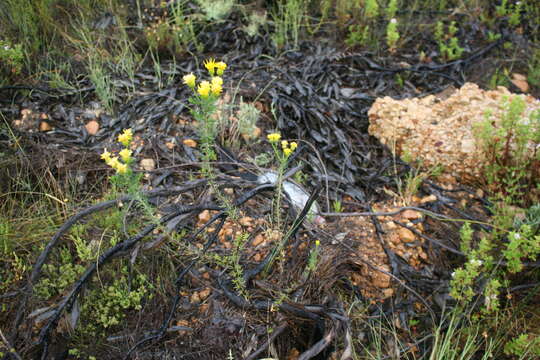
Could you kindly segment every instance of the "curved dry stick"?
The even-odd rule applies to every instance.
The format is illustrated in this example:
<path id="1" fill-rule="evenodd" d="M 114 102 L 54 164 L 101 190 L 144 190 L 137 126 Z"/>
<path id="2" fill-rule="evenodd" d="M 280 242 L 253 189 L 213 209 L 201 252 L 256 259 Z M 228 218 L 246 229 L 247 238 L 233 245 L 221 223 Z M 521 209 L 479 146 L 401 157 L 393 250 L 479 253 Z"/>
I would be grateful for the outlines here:
<path id="1" fill-rule="evenodd" d="M 292 237 L 296 234 L 307 215 L 311 207 L 318 197 L 321 190 L 318 186 L 310 196 L 307 201 L 303 209 L 294 221 L 291 227 L 282 240 L 280 244 L 279 244 L 266 256 L 264 260 L 259 263 L 256 267 L 250 270 L 244 272 L 243 282 L 247 285 L 251 278 L 252 278 L 265 269 L 273 260 L 279 251 L 279 249 L 283 248 Z"/>
<path id="2" fill-rule="evenodd" d="M 245 360 L 253 360 L 257 358 L 261 353 L 267 349 L 270 345 L 277 337 L 278 336 L 285 331 L 288 326 L 286 322 L 283 322 L 282 324 L 278 326 L 278 328 L 274 330 L 270 336 L 269 336 L 267 341 L 263 344 L 255 351 L 245 358 Z"/>
<path id="3" fill-rule="evenodd" d="M 416 235 L 421 237 L 426 240 L 455 254 L 458 255 L 466 257 L 467 255 L 462 252 L 447 245 L 446 245 L 439 241 L 431 238 L 422 233 L 413 227 L 408 226 L 405 224 L 399 221 L 395 220 L 393 220 L 393 222 L 409 230 L 415 234 Z"/>
<path id="4" fill-rule="evenodd" d="M 0 330 L 0 338 L 4 344 L 4 348 L 5 347 L 7 351 L 5 355 L 6 358 L 8 359 L 10 355 L 14 356 L 16 360 L 22 360 L 21 356 L 19 355 L 11 345 L 4 335 L 1 329 Z M 1 358 L 4 359 L 4 357 Z"/>
<path id="5" fill-rule="evenodd" d="M 323 338 L 316 343 L 309 349 L 301 354 L 298 358 L 298 360 L 307 360 L 313 358 L 326 348 L 331 343 L 334 338 L 336 334 L 336 328 L 332 327 L 323 337 Z"/>

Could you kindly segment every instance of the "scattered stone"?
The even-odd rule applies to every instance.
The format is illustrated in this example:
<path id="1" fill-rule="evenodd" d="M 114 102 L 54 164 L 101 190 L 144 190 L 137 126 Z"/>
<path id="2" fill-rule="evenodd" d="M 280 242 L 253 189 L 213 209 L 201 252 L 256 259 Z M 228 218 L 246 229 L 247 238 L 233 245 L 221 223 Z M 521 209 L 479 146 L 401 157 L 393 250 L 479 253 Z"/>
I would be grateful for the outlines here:
<path id="1" fill-rule="evenodd" d="M 172 142 L 166 142 L 165 144 L 168 149 L 171 150 L 175 148 L 176 146 L 177 145 Z"/>
<path id="2" fill-rule="evenodd" d="M 247 227 L 252 225 L 252 218 L 250 217 L 241 217 L 243 218 L 239 219 L 239 223 L 243 226 Z"/>
<path id="3" fill-rule="evenodd" d="M 387 289 L 382 290 L 383 296 L 383 298 L 389 298 L 393 296 L 394 292 L 395 291 L 391 288 L 387 288 Z"/>
<path id="4" fill-rule="evenodd" d="M 529 89 L 529 85 L 527 81 L 527 77 L 521 74 L 515 73 L 513 73 L 511 82 L 519 89 L 523 92 L 527 93 Z"/>
<path id="5" fill-rule="evenodd" d="M 52 130 L 52 126 L 46 121 L 41 121 L 39 127 L 39 131 L 42 132 L 46 132 Z"/>
<path id="6" fill-rule="evenodd" d="M 93 136 L 97 134 L 98 131 L 100 126 L 98 122 L 95 120 L 91 120 L 85 125 L 86 131 L 87 131 L 89 135 Z"/>
<path id="7" fill-rule="evenodd" d="M 209 210 L 203 210 L 198 216 L 199 222 L 201 222 L 205 223 L 209 221 L 211 217 L 210 212 Z"/>
<path id="8" fill-rule="evenodd" d="M 437 197 L 435 195 L 431 194 L 431 195 L 424 197 L 420 200 L 420 203 L 423 204 L 430 202 L 432 202 L 437 201 Z"/>
<path id="9" fill-rule="evenodd" d="M 207 287 L 199 292 L 199 297 L 201 301 L 204 301 L 211 293 L 211 289 Z"/>
<path id="10" fill-rule="evenodd" d="M 184 141 L 183 139 L 183 144 L 189 147 L 194 148 L 197 146 L 197 142 L 195 140 L 191 139 L 185 139 Z"/>
<path id="11" fill-rule="evenodd" d="M 257 234 L 259 235 L 256 235 L 252 242 L 252 245 L 255 247 L 263 243 L 265 239 L 263 235 L 261 234 Z"/>
<path id="12" fill-rule="evenodd" d="M 385 289 L 390 287 L 391 283 L 391 279 L 389 275 L 383 273 L 378 271 L 374 271 L 372 274 L 372 282 L 373 286 L 374 286 L 381 289 Z"/>
<path id="13" fill-rule="evenodd" d="M 409 209 L 402 212 L 402 217 L 408 220 L 413 220 L 418 219 L 422 217 L 422 215 L 420 212 Z"/>
<path id="14" fill-rule="evenodd" d="M 287 355 L 286 360 L 296 360 L 298 359 L 300 355 L 300 351 L 295 348 L 292 348 Z"/>
<path id="15" fill-rule="evenodd" d="M 398 232 L 400 239 L 404 242 L 412 242 L 416 240 L 416 238 L 413 232 L 410 230 L 406 228 L 402 227 L 402 228 L 398 230 Z"/>
<path id="16" fill-rule="evenodd" d="M 192 326 L 191 325 L 189 321 L 185 320 L 178 320 L 176 323 L 177 326 L 188 327 L 188 328 Z M 177 333 L 179 333 L 179 335 L 185 335 L 189 333 L 189 331 L 185 330 L 181 330 Z"/>
<path id="17" fill-rule="evenodd" d="M 194 292 L 191 296 L 190 298 L 190 302 L 193 304 L 197 304 L 201 302 L 201 299 L 198 292 Z"/>
<path id="18" fill-rule="evenodd" d="M 262 132 L 262 131 L 259 127 L 255 127 L 253 130 L 252 136 L 253 138 L 257 138 L 261 136 Z"/>
<path id="19" fill-rule="evenodd" d="M 155 162 L 153 159 L 149 158 L 145 158 L 140 161 L 140 165 L 143 170 L 147 171 L 151 171 L 155 169 Z"/>

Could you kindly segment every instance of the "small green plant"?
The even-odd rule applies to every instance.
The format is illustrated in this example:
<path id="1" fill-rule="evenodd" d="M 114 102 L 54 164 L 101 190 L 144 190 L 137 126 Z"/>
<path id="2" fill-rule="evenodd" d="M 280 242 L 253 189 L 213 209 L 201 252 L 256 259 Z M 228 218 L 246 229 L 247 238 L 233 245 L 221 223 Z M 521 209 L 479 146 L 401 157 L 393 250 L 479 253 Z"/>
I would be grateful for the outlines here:
<path id="1" fill-rule="evenodd" d="M 2 69 L 2 72 L 0 72 L 0 84 L 20 74 L 24 64 L 24 56 L 21 44 L 12 45 L 8 42 L 0 39 L 0 69 Z"/>
<path id="2" fill-rule="evenodd" d="M 250 36 L 253 37 L 259 34 L 259 29 L 267 23 L 267 16 L 266 12 L 262 13 L 262 14 L 257 12 L 253 12 L 249 15 L 248 20 L 248 25 L 244 27 L 244 31 Z"/>
<path id="3" fill-rule="evenodd" d="M 500 5 L 495 7 L 496 11 L 496 15 L 500 17 L 508 17 L 508 23 L 512 26 L 516 26 L 520 24 L 520 15 L 523 9 L 523 1 L 518 1 L 513 4 L 509 4 L 507 0 L 502 0 Z"/>
<path id="4" fill-rule="evenodd" d="M 170 5 L 171 12 L 170 16 L 161 17 L 144 29 L 145 38 L 151 50 L 158 51 L 167 50 L 173 54 L 185 52 L 189 45 L 194 43 L 198 50 L 201 45 L 197 42 L 196 31 L 197 24 L 196 17 L 189 15 L 186 9 L 186 1 L 176 1 Z"/>
<path id="5" fill-rule="evenodd" d="M 349 32 L 345 41 L 348 46 L 352 46 L 365 45 L 367 44 L 370 38 L 370 28 L 368 24 L 364 26 L 359 24 L 353 24 L 348 27 Z"/>
<path id="6" fill-rule="evenodd" d="M 403 88 L 404 86 L 404 82 L 403 75 L 402 77 L 399 73 L 395 75 L 395 81 L 396 85 L 400 88 Z"/>
<path id="7" fill-rule="evenodd" d="M 398 40 L 399 40 L 400 36 L 397 27 L 397 19 L 393 18 L 388 22 L 386 32 L 386 42 L 390 51 L 393 52 L 396 50 Z"/>
<path id="8" fill-rule="evenodd" d="M 507 261 L 508 271 L 512 273 L 516 273 L 523 270 L 523 266 L 522 259 L 528 259 L 535 261 L 540 251 L 540 235 L 534 235 L 531 226 L 527 225 L 522 225 L 517 232 L 511 232 L 508 236 L 508 242 L 505 250 L 501 251 Z"/>
<path id="9" fill-rule="evenodd" d="M 293 177 L 295 182 L 299 184 L 305 185 L 306 184 L 309 177 L 308 174 L 305 173 L 300 170 L 296 172 Z"/>
<path id="10" fill-rule="evenodd" d="M 201 9 L 205 16 L 208 21 L 219 21 L 225 19 L 232 11 L 235 5 L 235 0 L 196 0 L 197 3 Z"/>
<path id="11" fill-rule="evenodd" d="M 385 10 L 386 18 L 389 20 L 395 18 L 398 8 L 398 1 L 396 0 L 390 0 Z"/>
<path id="12" fill-rule="evenodd" d="M 517 356 L 521 359 L 531 359 L 540 357 L 540 336 L 537 335 L 524 333 L 513 339 L 507 342 L 504 347 L 504 353 L 507 355 L 512 355 Z"/>
<path id="13" fill-rule="evenodd" d="M 450 60 L 454 60 L 460 58 L 464 50 L 459 44 L 459 40 L 456 35 L 457 35 L 458 29 L 455 21 L 450 22 L 445 31 L 445 27 L 443 21 L 438 21 L 436 24 L 434 36 L 439 46 L 439 52 L 445 59 Z"/>
<path id="14" fill-rule="evenodd" d="M 484 300 L 482 312 L 488 314 L 497 312 L 500 307 L 500 289 L 508 284 L 506 279 L 509 274 L 515 274 L 523 270 L 523 261 L 530 260 L 535 261 L 540 252 L 540 235 L 533 235 L 530 225 L 523 225 L 516 231 L 498 231 L 488 234 L 483 234 L 477 246 L 473 245 L 473 231 L 469 223 L 465 223 L 461 230 L 461 250 L 467 257 L 466 263 L 461 267 L 455 270 L 452 274 L 450 295 L 463 306 L 472 302 L 482 289 L 480 285 L 483 281 L 486 273 L 490 274 L 488 280 L 484 284 L 482 294 Z M 502 268 L 497 266 L 495 255 L 501 253 L 507 265 Z M 495 216 L 495 226 L 501 228 L 500 224 Z"/>
<path id="15" fill-rule="evenodd" d="M 537 165 L 540 160 L 540 153 L 537 148 L 540 143 L 540 110 L 532 111 L 528 116 L 524 117 L 526 106 L 525 100 L 520 96 L 514 96 L 503 101 L 500 119 L 493 119 L 490 113 L 486 113 L 486 120 L 478 124 L 475 129 L 475 137 L 480 141 L 482 149 L 488 158 L 485 173 L 487 183 L 494 196 L 508 204 L 517 204 L 526 205 L 528 199 L 522 195 L 529 193 L 538 187 L 538 175 Z"/>
<path id="16" fill-rule="evenodd" d="M 488 38 L 489 43 L 490 42 L 494 42 L 500 39 L 502 34 L 498 33 L 497 34 L 490 31 L 489 30 L 487 34 Z"/>
<path id="17" fill-rule="evenodd" d="M 144 274 L 139 274 L 131 279 L 131 285 L 128 280 L 127 273 L 127 267 L 122 267 L 122 278 L 116 279 L 110 285 L 90 291 L 87 295 L 82 307 L 83 316 L 91 318 L 87 323 L 86 331 L 97 331 L 111 327 L 120 323 L 125 317 L 125 312 L 131 309 L 138 310 L 142 310 L 142 302 L 145 297 L 150 299 L 152 295 L 150 291 L 153 287 Z"/>
<path id="18" fill-rule="evenodd" d="M 317 266 L 318 261 L 319 257 L 320 245 L 320 241 L 316 239 L 314 248 L 310 251 L 310 254 L 308 259 L 308 263 L 305 270 L 306 273 L 309 274 L 314 272 Z"/>
<path id="19" fill-rule="evenodd" d="M 267 137 L 273 149 L 274 155 L 278 163 L 277 178 L 276 182 L 277 188 L 277 194 L 273 206 L 276 225 L 277 230 L 281 228 L 281 219 L 280 214 L 282 193 L 283 177 L 288 161 L 289 156 L 295 151 L 298 146 L 296 142 L 289 142 L 286 140 L 281 140 L 281 134 L 276 132 L 268 135 Z"/>
<path id="20" fill-rule="evenodd" d="M 240 104 L 237 114 L 238 122 L 238 131 L 244 138 L 248 139 L 252 139 L 256 137 L 257 133 L 257 128 L 256 124 L 260 116 L 260 110 L 250 103 L 246 103 L 242 101 Z"/>
<path id="21" fill-rule="evenodd" d="M 94 84 L 96 93 L 99 99 L 107 111 L 112 114 L 114 110 L 113 108 L 114 104 L 115 96 L 115 88 L 112 82 L 112 78 L 106 69 L 104 63 L 92 55 L 89 60 L 88 68 L 90 81 Z"/>
<path id="22" fill-rule="evenodd" d="M 379 5 L 377 1 L 378 0 L 366 0 L 364 6 L 364 15 L 367 19 L 371 19 L 376 18 L 379 14 Z"/>
<path id="23" fill-rule="evenodd" d="M 540 87 L 540 50 L 535 50 L 532 55 L 529 61 L 528 68 L 528 72 L 527 79 L 530 84 L 537 87 Z"/>
<path id="24" fill-rule="evenodd" d="M 193 73 L 188 74 L 183 77 L 183 82 L 193 90 L 193 96 L 188 100 L 192 104 L 191 113 L 199 126 L 199 135 L 203 151 L 205 164 L 203 170 L 204 172 L 209 173 L 209 161 L 215 160 L 216 156 L 214 151 L 213 146 L 217 132 L 217 121 L 214 115 L 216 108 L 216 103 L 222 91 L 223 79 L 221 78 L 227 66 L 223 61 L 217 62 L 213 59 L 207 59 L 204 64 L 208 72 L 211 77 L 211 81 L 203 80 L 196 87 L 196 77 Z"/>
<path id="25" fill-rule="evenodd" d="M 509 73 L 508 69 L 504 68 L 502 70 L 499 68 L 495 70 L 495 71 L 490 78 L 489 83 L 489 88 L 491 89 L 495 89 L 499 86 L 501 86 L 508 87 L 510 83 L 509 78 Z"/>
<path id="26" fill-rule="evenodd" d="M 133 137 L 133 133 L 131 129 L 124 129 L 122 133 L 118 137 L 118 142 L 124 147 L 118 152 L 118 156 L 115 156 L 105 149 L 100 158 L 105 161 L 107 165 L 116 170 L 116 174 L 110 177 L 111 184 L 113 185 L 113 194 L 124 193 L 136 195 L 140 192 L 140 184 L 143 174 L 134 172 L 131 167 L 134 161 L 130 147 Z"/>
<path id="27" fill-rule="evenodd" d="M 85 268 L 81 263 L 76 262 L 68 247 L 64 247 L 60 249 L 59 258 L 56 264 L 51 263 L 43 265 L 43 271 L 45 275 L 34 287 L 34 291 L 39 298 L 48 299 L 63 292 L 66 288 L 74 283 L 81 275 L 84 272 Z"/>
<path id="28" fill-rule="evenodd" d="M 301 28 L 304 23 L 304 19 L 306 7 L 306 0 L 290 0 L 288 1 L 279 1 L 277 5 L 277 10 L 273 13 L 273 18 L 275 26 L 275 31 L 273 35 L 273 39 L 277 47 L 281 47 L 287 44 L 297 48 L 299 43 L 300 33 Z"/>
<path id="29" fill-rule="evenodd" d="M 245 287 L 244 276 L 243 268 L 241 263 L 240 263 L 242 251 L 243 251 L 249 237 L 249 233 L 242 232 L 235 237 L 233 243 L 233 250 L 227 261 L 229 268 L 230 266 L 231 272 L 232 280 L 236 290 L 245 297 L 247 296 L 247 291 Z"/>
<path id="30" fill-rule="evenodd" d="M 8 219 L 3 217 L 0 217 L 0 254 L 2 255 L 6 255 L 12 251 L 13 245 L 10 241 L 8 237 L 8 235 L 10 232 L 10 225 Z"/>
<path id="31" fill-rule="evenodd" d="M 333 210 L 334 212 L 339 213 L 343 212 L 343 207 L 342 202 L 338 199 L 336 199 L 332 204 Z"/>
<path id="32" fill-rule="evenodd" d="M 219 134 L 222 143 L 227 145 L 235 149 L 239 148 L 241 143 L 240 140 L 241 139 L 248 143 L 256 139 L 260 134 L 260 130 L 256 125 L 260 115 L 260 111 L 253 104 L 245 102 L 241 100 L 239 106 L 220 104 L 219 111 Z"/>

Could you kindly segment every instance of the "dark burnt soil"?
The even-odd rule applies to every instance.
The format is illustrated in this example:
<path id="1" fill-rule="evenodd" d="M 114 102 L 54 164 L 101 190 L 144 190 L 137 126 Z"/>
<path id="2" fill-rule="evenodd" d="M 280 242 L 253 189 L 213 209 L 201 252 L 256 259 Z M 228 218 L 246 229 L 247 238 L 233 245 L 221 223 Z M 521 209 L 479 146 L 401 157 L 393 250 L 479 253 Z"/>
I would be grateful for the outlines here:
<path id="1" fill-rule="evenodd" d="M 160 225 L 150 221 L 140 224 L 138 232 L 108 249 L 66 293 L 46 303 L 33 297 L 29 289 L 41 276 L 42 267 L 67 239 L 66 234 L 74 223 L 129 202 L 130 198 L 76 204 L 66 222 L 35 261 L 29 283 L 5 295 L 8 316 L 2 315 L 11 341 L 23 358 L 64 358 L 75 337 L 66 322 L 95 277 L 97 268 L 103 269 L 119 258 L 141 261 L 150 281 L 162 282 L 159 290 L 145 300 L 142 311 L 131 311 L 122 324 L 98 338 L 85 339 L 87 348 L 99 358 L 170 359 L 224 359 L 231 351 L 235 359 L 254 359 L 272 356 L 279 359 L 343 358 L 369 341 L 360 337 L 375 319 L 391 319 L 404 343 L 411 344 L 400 356 L 416 357 L 431 348 L 422 331 L 437 325 L 443 306 L 449 306 L 448 289 L 451 268 L 464 258 L 459 249 L 459 222 L 445 221 L 450 218 L 486 220 L 488 202 L 467 187 L 423 181 L 417 194 L 406 205 L 389 194 L 398 192 L 395 180 L 411 170 L 367 133 L 367 111 L 376 97 L 387 96 L 402 98 L 437 93 L 472 80 L 486 86 L 491 75 L 509 55 L 502 46 L 505 41 L 514 44 L 514 60 L 527 51 L 528 41 L 525 35 L 501 29 L 502 39 L 491 43 L 484 41 L 485 29 L 469 18 L 461 19 L 471 31 L 460 35 L 466 51 L 461 59 L 449 62 L 436 61 L 437 46 L 419 31 L 408 37 L 396 54 L 344 48 L 331 31 L 316 40 L 302 41 L 298 49 L 275 49 L 267 32 L 252 38 L 239 30 L 238 20 L 233 18 L 199 35 L 205 51 L 171 61 L 163 53 L 162 70 L 175 81 L 161 88 L 152 67 L 140 69 L 131 85 L 127 79 L 114 78 L 117 91 L 116 114 L 106 114 L 97 103 L 93 85 L 83 80 L 77 90 L 64 91 L 31 84 L 0 88 L 2 112 L 8 118 L 25 151 L 25 162 L 36 168 L 47 169 L 62 185 L 77 181 L 81 202 L 89 193 L 98 198 L 105 192 L 108 169 L 98 158 L 104 148 L 111 149 L 121 129 L 132 128 L 136 136 L 135 158 L 154 158 L 155 169 L 146 171 L 144 191 L 160 215 Z M 235 218 L 223 207 L 213 188 L 200 176 L 201 152 L 183 140 L 199 140 L 187 106 L 191 90 L 181 84 L 182 76 L 189 71 L 202 75 L 201 61 L 211 56 L 229 64 L 225 76 L 226 103 L 233 104 L 241 98 L 262 110 L 260 140 L 233 151 L 224 142 L 216 145 L 220 149 L 215 184 L 240 210 Z M 295 209 L 286 198 L 282 209 L 283 229 L 275 229 L 271 221 L 274 185 L 262 185 L 239 175 L 247 170 L 256 174 L 266 171 L 247 162 L 258 154 L 271 151 L 264 135 L 278 129 L 284 138 L 300 141 L 299 150 L 289 163 L 289 170 L 300 164 L 305 175 L 303 186 L 328 214 L 331 202 L 340 198 L 344 212 L 363 214 L 325 217 L 325 225 L 312 222 L 304 209 Z M 235 250 L 234 236 L 242 232 L 250 234 L 239 254 L 243 286 L 240 293 L 230 272 L 208 259 L 230 256 Z M 305 272 L 310 254 L 317 245 L 320 253 L 316 272 Z M 99 122 L 99 132 L 91 136 L 85 126 L 91 121 Z M 166 282 L 158 278 L 164 258 L 168 258 Z M 127 218 L 130 222 L 142 219 L 136 206 Z M 174 232 L 183 233 L 182 244 L 171 242 Z M 12 138 L 0 135 L 1 146 L 11 146 Z M 435 59 L 419 60 L 420 47 Z M 34 311 L 45 308 L 46 316 L 37 316 Z M 420 320 L 415 329 L 410 329 L 411 319 Z M 525 65 L 516 59 L 516 69 Z M 351 309 L 364 315 L 353 315 Z"/>

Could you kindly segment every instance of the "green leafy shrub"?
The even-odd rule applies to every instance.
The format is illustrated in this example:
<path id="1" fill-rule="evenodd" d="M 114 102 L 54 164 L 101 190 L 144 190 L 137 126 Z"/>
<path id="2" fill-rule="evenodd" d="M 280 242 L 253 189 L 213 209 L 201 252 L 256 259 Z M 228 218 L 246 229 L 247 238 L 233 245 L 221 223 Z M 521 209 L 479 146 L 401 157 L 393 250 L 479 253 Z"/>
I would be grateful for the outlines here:
<path id="1" fill-rule="evenodd" d="M 235 0 L 196 0 L 197 3 L 205 15 L 206 19 L 210 21 L 217 21 L 225 19 L 232 11 L 235 5 Z"/>
<path id="2" fill-rule="evenodd" d="M 72 285 L 81 275 L 86 268 L 78 262 L 77 264 L 68 247 L 64 246 L 60 250 L 59 258 L 56 264 L 50 263 L 43 265 L 43 271 L 44 275 L 34 288 L 34 290 L 37 296 L 43 299 L 48 299 L 63 292 L 67 287 Z"/>
<path id="3" fill-rule="evenodd" d="M 488 161 L 485 172 L 488 185 L 495 197 L 509 204 L 525 205 L 535 196 L 538 185 L 540 162 L 540 153 L 537 148 L 540 143 L 540 110 L 530 112 L 528 116 L 525 116 L 526 103 L 522 96 L 514 96 L 510 99 L 506 99 L 503 105 L 504 110 L 499 121 L 494 120 L 490 113 L 486 113 L 486 119 L 475 127 L 474 131 L 475 135 L 480 142 Z"/>
<path id="4" fill-rule="evenodd" d="M 536 335 L 528 334 L 524 333 L 513 339 L 505 344 L 504 349 L 504 353 L 507 355 L 513 355 L 517 356 L 521 359 L 531 359 L 540 357 L 540 337 Z"/>
<path id="5" fill-rule="evenodd" d="M 21 44 L 12 45 L 8 42 L 0 39 L 0 83 L 8 81 L 21 73 L 23 67 L 24 61 L 24 56 Z"/>
<path id="6" fill-rule="evenodd" d="M 459 44 L 459 40 L 456 35 L 457 35 L 458 29 L 455 21 L 450 22 L 450 24 L 445 28 L 443 21 L 438 21 L 435 28 L 434 37 L 438 44 L 440 53 L 443 58 L 449 60 L 454 60 L 460 58 L 464 50 Z"/>
<path id="7" fill-rule="evenodd" d="M 131 280 L 131 286 L 129 283 L 127 273 L 127 267 L 123 267 L 121 271 L 122 277 L 113 281 L 110 285 L 90 291 L 87 295 L 82 306 L 83 316 L 89 317 L 89 321 L 86 330 L 95 330 L 105 329 L 119 324 L 125 317 L 126 310 L 142 310 L 142 302 L 145 297 L 152 298 L 150 291 L 154 286 L 147 281 L 146 275 L 140 274 L 136 276 Z"/>

